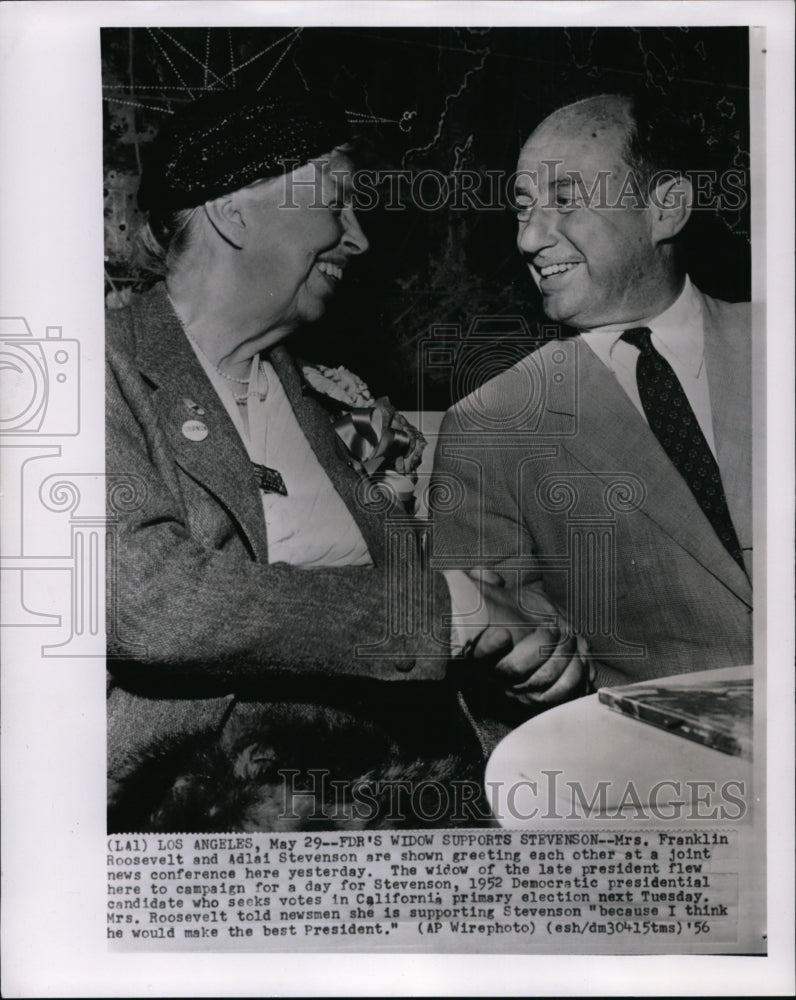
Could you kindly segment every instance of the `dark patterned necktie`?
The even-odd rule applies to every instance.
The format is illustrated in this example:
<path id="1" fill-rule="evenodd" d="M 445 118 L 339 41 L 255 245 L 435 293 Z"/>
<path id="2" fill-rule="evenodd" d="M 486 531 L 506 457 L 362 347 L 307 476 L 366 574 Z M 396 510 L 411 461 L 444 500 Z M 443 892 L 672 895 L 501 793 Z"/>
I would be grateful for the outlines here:
<path id="1" fill-rule="evenodd" d="M 650 427 L 669 458 L 683 478 L 725 547 L 739 565 L 745 571 L 740 546 L 729 512 L 718 466 L 681 384 L 672 368 L 651 344 L 650 328 L 640 327 L 624 331 L 622 338 L 639 349 L 636 373 L 639 394 L 644 412 Z"/>

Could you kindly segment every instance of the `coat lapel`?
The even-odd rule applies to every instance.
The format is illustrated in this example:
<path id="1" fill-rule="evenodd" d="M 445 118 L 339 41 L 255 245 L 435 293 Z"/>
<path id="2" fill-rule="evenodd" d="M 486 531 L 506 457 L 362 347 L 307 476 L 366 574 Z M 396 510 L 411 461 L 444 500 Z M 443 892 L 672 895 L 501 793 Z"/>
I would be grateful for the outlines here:
<path id="1" fill-rule="evenodd" d="M 258 561 L 268 562 L 267 537 L 260 494 L 252 473 L 250 461 L 237 431 L 197 359 L 168 300 L 164 286 L 158 285 L 138 300 L 135 313 L 137 356 L 140 370 L 156 388 L 156 402 L 162 418 L 162 426 L 178 465 L 217 498 L 240 524 Z M 357 523 L 375 563 L 383 563 L 384 541 L 384 515 L 365 509 L 357 498 L 357 487 L 363 477 L 344 462 L 337 449 L 337 441 L 329 416 L 319 403 L 302 393 L 302 380 L 288 350 L 280 344 L 270 351 L 269 358 L 284 388 L 300 426 L 321 465 Z M 183 425 L 190 420 L 200 420 L 208 429 L 208 436 L 201 441 L 190 440 L 183 432 Z M 196 404 L 206 412 L 200 415 L 188 407 L 189 402 Z"/>
<path id="2" fill-rule="evenodd" d="M 162 428 L 176 461 L 184 471 L 202 485 L 219 500 L 240 525 L 257 560 L 267 562 L 267 540 L 262 505 L 248 456 L 236 430 L 196 357 L 169 302 L 163 286 L 158 285 L 139 300 L 135 313 L 137 358 L 140 370 L 156 389 L 155 402 L 160 414 Z M 198 420 L 206 426 L 209 434 L 201 441 L 191 440 L 182 429 L 188 420 Z M 205 413 L 197 413 L 189 404 L 197 405 Z"/>
<path id="3" fill-rule="evenodd" d="M 333 429 L 330 417 L 319 402 L 304 392 L 302 378 L 292 357 L 283 345 L 278 345 L 272 349 L 269 358 L 284 388 L 296 417 L 319 462 L 359 527 L 374 561 L 378 565 L 383 563 L 384 545 L 384 516 L 363 506 L 358 498 L 357 489 L 364 476 L 348 465 L 340 455 L 337 436 Z"/>
<path id="4" fill-rule="evenodd" d="M 574 427 L 574 433 L 561 436 L 560 443 L 582 466 L 607 483 L 623 472 L 633 474 L 641 481 L 643 493 L 640 510 L 701 564 L 747 603 L 751 603 L 751 590 L 748 579 L 723 546 L 683 479 L 673 466 L 655 436 L 610 371 L 580 338 L 575 338 L 569 362 L 570 369 L 557 384 L 551 383 L 546 407 L 553 420 L 545 425 L 552 430 L 556 417 L 563 426 Z M 578 387 L 573 396 L 571 385 Z"/>

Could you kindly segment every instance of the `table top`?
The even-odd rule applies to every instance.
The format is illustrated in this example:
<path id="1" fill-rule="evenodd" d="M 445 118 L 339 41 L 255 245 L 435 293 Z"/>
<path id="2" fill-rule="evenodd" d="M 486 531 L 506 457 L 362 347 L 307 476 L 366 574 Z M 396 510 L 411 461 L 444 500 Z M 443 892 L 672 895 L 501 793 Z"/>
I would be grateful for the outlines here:
<path id="1" fill-rule="evenodd" d="M 543 826 L 574 819 L 593 820 L 604 824 L 609 820 L 650 821 L 658 825 L 688 821 L 732 821 L 741 818 L 752 798 L 752 762 L 705 746 L 610 709 L 593 694 L 546 711 L 518 727 L 499 744 L 488 761 L 485 778 L 486 792 L 499 825 L 515 829 Z M 655 686 L 668 683 L 698 686 L 708 681 L 731 680 L 751 677 L 751 667 L 735 667 L 681 675 L 652 682 Z"/>

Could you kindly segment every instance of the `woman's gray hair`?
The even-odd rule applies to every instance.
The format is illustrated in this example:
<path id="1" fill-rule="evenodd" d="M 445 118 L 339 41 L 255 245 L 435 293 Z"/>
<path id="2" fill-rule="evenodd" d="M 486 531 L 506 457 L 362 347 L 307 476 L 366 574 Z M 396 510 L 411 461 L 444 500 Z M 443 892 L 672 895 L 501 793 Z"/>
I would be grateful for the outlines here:
<path id="1" fill-rule="evenodd" d="M 190 208 L 160 213 L 151 212 L 146 222 L 142 225 L 137 234 L 138 254 L 145 269 L 160 276 L 164 276 L 174 271 L 179 260 L 191 244 L 194 227 L 194 217 L 199 208 Z"/>

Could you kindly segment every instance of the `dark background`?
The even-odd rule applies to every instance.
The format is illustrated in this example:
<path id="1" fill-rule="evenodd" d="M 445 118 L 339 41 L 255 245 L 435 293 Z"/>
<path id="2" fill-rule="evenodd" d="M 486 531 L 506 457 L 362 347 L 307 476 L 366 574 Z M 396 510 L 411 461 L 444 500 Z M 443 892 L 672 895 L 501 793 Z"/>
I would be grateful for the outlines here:
<path id="1" fill-rule="evenodd" d="M 689 119 L 704 141 L 706 168 L 745 170 L 749 169 L 748 41 L 746 28 L 499 28 L 111 29 L 102 30 L 107 290 L 112 299 L 151 281 L 134 263 L 132 236 L 140 220 L 135 203 L 142 151 L 173 108 L 208 89 L 260 85 L 263 81 L 330 92 L 357 121 L 362 165 L 411 170 L 514 170 L 521 143 L 544 115 L 566 102 L 603 91 L 635 89 L 663 95 L 671 109 Z M 431 368 L 418 360 L 433 324 L 449 324 L 444 337 L 461 359 L 468 334 L 496 338 L 492 361 L 479 365 L 479 377 L 489 377 L 535 346 L 543 320 L 534 286 L 515 248 L 515 221 L 508 211 L 421 210 L 410 205 L 396 213 L 377 208 L 359 215 L 372 247 L 342 285 L 326 318 L 312 329 L 294 335 L 292 350 L 310 360 L 350 366 L 365 378 L 377 394 L 388 392 L 400 408 L 444 409 L 464 389 L 445 364 Z M 696 284 L 706 293 L 733 301 L 750 298 L 750 226 L 748 201 L 740 210 L 719 214 L 697 212 L 689 225 L 688 268 Z"/>

